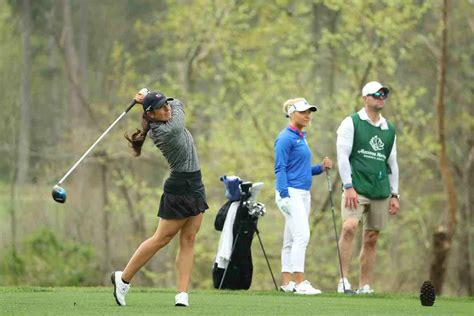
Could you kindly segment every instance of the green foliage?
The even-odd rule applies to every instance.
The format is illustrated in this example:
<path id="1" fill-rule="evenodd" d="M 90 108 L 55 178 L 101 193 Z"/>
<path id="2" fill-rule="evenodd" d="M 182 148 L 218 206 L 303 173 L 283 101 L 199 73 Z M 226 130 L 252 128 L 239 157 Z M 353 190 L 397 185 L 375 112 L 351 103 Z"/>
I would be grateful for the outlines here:
<path id="1" fill-rule="evenodd" d="M 19 251 L 9 250 L 3 256 L 2 264 L 0 267 L 0 278 L 3 285 L 14 284 L 40 285 L 47 286 L 75 286 L 81 284 L 93 284 L 96 282 L 98 275 L 97 267 L 95 263 L 95 256 L 93 248 L 89 245 L 76 243 L 72 241 L 64 241 L 59 239 L 52 230 L 42 229 L 34 233 L 23 241 Z"/>

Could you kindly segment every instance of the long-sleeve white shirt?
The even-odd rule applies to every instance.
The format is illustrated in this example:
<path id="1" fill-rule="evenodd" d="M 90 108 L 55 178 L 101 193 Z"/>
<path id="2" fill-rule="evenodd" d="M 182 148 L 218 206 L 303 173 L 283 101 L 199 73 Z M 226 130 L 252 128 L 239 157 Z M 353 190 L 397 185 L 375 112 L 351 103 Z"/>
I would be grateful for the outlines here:
<path id="1" fill-rule="evenodd" d="M 351 167 L 349 160 L 350 155 L 352 151 L 354 132 L 354 127 L 352 119 L 349 115 L 341 123 L 337 131 L 337 157 L 339 172 L 343 185 L 347 185 L 352 184 Z M 395 135 L 394 143 L 388 159 L 388 164 L 391 170 L 389 176 L 389 180 L 391 188 L 391 192 L 398 195 L 399 171 L 397 161 L 396 138 Z M 386 119 L 381 116 L 376 123 L 372 122 L 368 116 L 364 107 L 358 113 L 360 119 L 366 121 L 374 126 L 379 127 L 383 130 L 389 129 Z"/>

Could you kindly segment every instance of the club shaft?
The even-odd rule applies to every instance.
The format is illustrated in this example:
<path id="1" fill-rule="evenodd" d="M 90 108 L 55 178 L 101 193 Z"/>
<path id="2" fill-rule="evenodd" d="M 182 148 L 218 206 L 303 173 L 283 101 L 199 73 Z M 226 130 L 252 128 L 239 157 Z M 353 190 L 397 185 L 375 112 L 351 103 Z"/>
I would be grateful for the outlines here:
<path id="1" fill-rule="evenodd" d="M 328 186 L 330 203 L 332 214 L 333 224 L 335 235 L 337 252 L 338 256 L 339 264 L 340 269 L 341 279 L 343 279 L 343 289 L 345 293 L 344 275 L 343 272 L 342 263 L 339 245 L 339 240 L 337 231 L 335 215 L 334 206 L 332 198 L 332 184 L 329 169 L 326 169 L 326 173 Z"/>
<path id="2" fill-rule="evenodd" d="M 58 185 L 61 185 L 65 180 L 72 172 L 81 162 L 89 153 L 102 139 L 126 114 L 131 108 L 135 103 L 131 104 L 130 104 L 128 108 L 106 129 L 94 143 L 79 159 L 67 172 L 60 181 L 59 179 Z"/>

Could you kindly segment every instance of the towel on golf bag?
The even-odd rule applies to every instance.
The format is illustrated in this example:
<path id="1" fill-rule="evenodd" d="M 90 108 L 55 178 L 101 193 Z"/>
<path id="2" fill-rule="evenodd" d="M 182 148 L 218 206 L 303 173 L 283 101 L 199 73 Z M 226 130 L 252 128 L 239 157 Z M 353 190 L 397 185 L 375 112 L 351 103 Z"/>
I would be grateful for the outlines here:
<path id="1" fill-rule="evenodd" d="M 227 212 L 227 216 L 225 217 L 225 221 L 223 226 L 218 248 L 217 255 L 215 261 L 217 263 L 217 267 L 224 269 L 228 266 L 232 252 L 233 236 L 233 227 L 237 210 L 240 204 L 240 201 L 231 202 Z"/>

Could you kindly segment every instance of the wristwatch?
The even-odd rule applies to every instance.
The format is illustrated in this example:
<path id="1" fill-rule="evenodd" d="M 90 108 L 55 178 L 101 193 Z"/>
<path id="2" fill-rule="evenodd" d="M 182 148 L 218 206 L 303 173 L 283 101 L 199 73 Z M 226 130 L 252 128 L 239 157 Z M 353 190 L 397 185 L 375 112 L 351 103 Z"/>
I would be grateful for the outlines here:
<path id="1" fill-rule="evenodd" d="M 399 200 L 400 200 L 400 195 L 396 193 L 392 193 L 391 196 L 391 198 L 395 198 Z"/>

